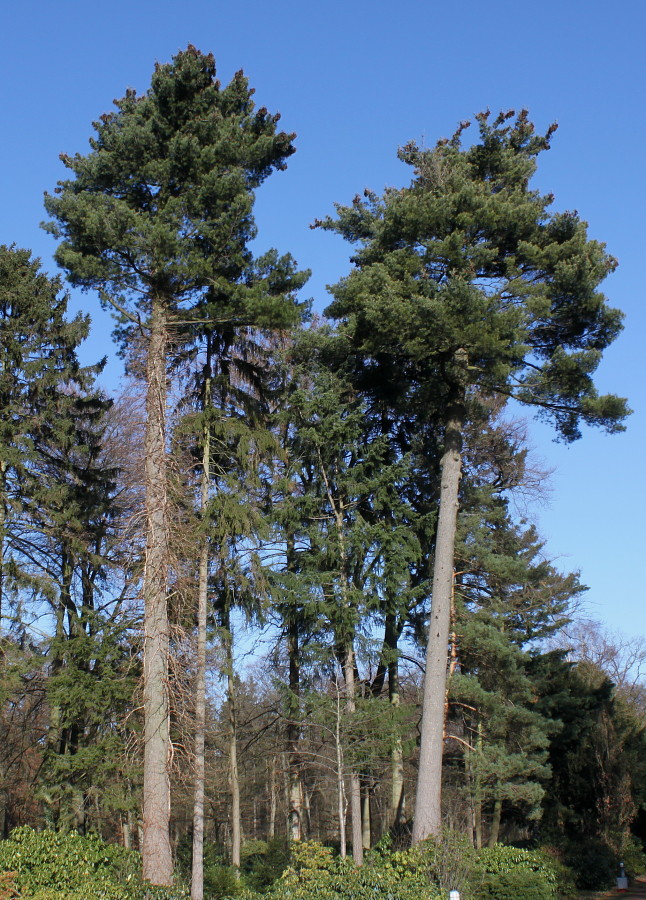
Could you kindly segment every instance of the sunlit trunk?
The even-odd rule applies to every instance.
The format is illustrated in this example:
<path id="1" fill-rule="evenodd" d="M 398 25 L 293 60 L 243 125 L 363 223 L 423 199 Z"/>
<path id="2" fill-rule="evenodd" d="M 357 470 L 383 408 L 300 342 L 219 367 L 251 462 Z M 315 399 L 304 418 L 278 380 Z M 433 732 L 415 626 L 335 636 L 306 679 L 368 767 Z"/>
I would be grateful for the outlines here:
<path id="1" fill-rule="evenodd" d="M 170 785 L 169 768 L 171 751 L 169 720 L 168 675 L 169 629 L 167 607 L 168 532 L 167 525 L 165 428 L 166 424 L 166 327 L 163 306 L 159 299 L 154 299 L 151 312 L 147 367 L 146 421 L 145 440 L 145 484 L 147 535 L 143 590 L 145 611 L 144 620 L 143 706 L 144 710 L 143 859 L 143 876 L 154 884 L 167 885 L 172 884 L 173 868 L 169 830 L 170 814 Z"/>

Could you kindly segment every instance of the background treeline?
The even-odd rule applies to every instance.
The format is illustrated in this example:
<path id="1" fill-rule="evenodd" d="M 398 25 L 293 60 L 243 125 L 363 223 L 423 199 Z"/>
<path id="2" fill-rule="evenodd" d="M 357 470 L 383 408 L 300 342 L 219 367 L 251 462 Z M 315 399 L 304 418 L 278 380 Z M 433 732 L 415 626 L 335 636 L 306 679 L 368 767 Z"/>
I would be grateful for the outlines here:
<path id="1" fill-rule="evenodd" d="M 129 93 L 96 123 L 89 155 L 62 159 L 74 175 L 46 199 L 50 229 L 60 240 L 57 258 L 73 283 L 96 291 L 117 315 L 117 335 L 130 379 L 126 394 L 110 398 L 96 385 L 102 366 L 81 367 L 76 353 L 90 326 L 87 318 L 66 319 L 67 296 L 24 249 L 0 247 L 0 586 L 2 693 L 0 757 L 0 831 L 26 825 L 92 834 L 144 853 L 144 876 L 168 885 L 173 866 L 208 895 L 267 889 L 284 869 L 293 842 L 319 840 L 361 865 L 366 851 L 406 853 L 419 826 L 422 728 L 433 702 L 440 713 L 433 737 L 440 746 L 442 821 L 465 841 L 446 864 L 434 859 L 435 883 L 466 854 L 502 843 L 545 848 L 575 870 L 580 886 L 601 887 L 622 857 L 635 869 L 641 865 L 646 776 L 641 648 L 585 623 L 572 626 L 584 589 L 575 573 L 562 573 L 547 559 L 530 515 L 547 477 L 532 458 L 516 400 L 551 418 L 563 440 L 578 438 L 581 422 L 619 431 L 626 409 L 623 400 L 597 395 L 591 376 L 622 318 L 597 289 L 615 263 L 575 215 L 547 212 L 552 199 L 529 189 L 536 158 L 552 137 L 536 135 L 525 113 L 479 117 L 477 143 L 465 147 L 459 132 L 428 152 L 409 145 L 400 154 L 415 172 L 409 189 L 361 197 L 321 224 L 358 245 L 351 275 L 334 287 L 330 321 L 313 320 L 298 294 L 308 278 L 288 255 L 253 256 L 253 191 L 293 153 L 293 136 L 277 130 L 278 117 L 254 107 L 243 75 L 221 89 L 212 59 L 191 48 L 155 71 L 148 94 Z M 449 571 L 438 681 L 428 675 L 441 589 L 439 567 Z M 301 869 L 331 873 L 331 862 L 310 848 Z M 446 557 L 446 515 L 457 510 Z"/>

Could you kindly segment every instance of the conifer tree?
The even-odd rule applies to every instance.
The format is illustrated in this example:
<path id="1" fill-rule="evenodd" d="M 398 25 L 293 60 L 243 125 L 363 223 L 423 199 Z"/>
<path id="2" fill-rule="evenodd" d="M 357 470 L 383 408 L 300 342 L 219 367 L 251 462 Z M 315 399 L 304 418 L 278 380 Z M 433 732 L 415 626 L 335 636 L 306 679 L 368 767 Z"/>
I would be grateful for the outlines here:
<path id="1" fill-rule="evenodd" d="M 81 391 L 90 384 L 97 368 L 80 368 L 75 351 L 89 331 L 89 318 L 79 314 L 72 322 L 65 320 L 68 297 L 62 293 L 60 279 L 48 277 L 40 268 L 39 260 L 32 258 L 29 251 L 3 245 L 0 249 L 0 617 L 8 614 L 7 595 L 29 582 L 37 588 L 26 561 L 31 555 L 31 537 L 38 524 L 33 517 L 53 511 L 48 503 L 40 513 L 35 497 L 43 488 L 41 476 L 50 459 L 57 454 L 63 444 L 70 446 L 70 434 L 74 429 L 73 414 L 82 410 L 83 400 L 73 396 L 74 390 Z"/>
<path id="2" fill-rule="evenodd" d="M 267 277 L 259 284 L 247 244 L 255 234 L 252 211 L 254 189 L 293 152 L 292 135 L 276 131 L 278 116 L 253 106 L 252 92 L 240 71 L 224 89 L 216 79 L 214 59 L 190 46 L 165 65 L 156 65 L 149 90 L 140 97 L 132 90 L 115 103 L 117 109 L 96 121 L 89 155 L 61 156 L 74 178 L 60 182 L 54 194 L 46 196 L 45 205 L 53 220 L 45 227 L 61 240 L 56 257 L 74 284 L 98 291 L 102 302 L 115 309 L 123 343 L 140 333 L 145 335 L 147 362 L 145 477 L 147 537 L 143 590 L 145 610 L 144 705 L 144 876 L 156 884 L 172 883 L 172 857 L 168 830 L 170 807 L 167 659 L 169 644 L 167 604 L 168 530 L 166 484 L 166 385 L 170 331 L 175 338 L 207 324 L 276 326 L 294 321 L 299 316 L 292 300 L 269 293 L 264 286 L 274 269 L 292 264 L 271 252 L 257 263 Z"/>
<path id="3" fill-rule="evenodd" d="M 339 318 L 361 359 L 363 380 L 385 406 L 403 399 L 442 428 L 444 443 L 427 660 L 414 836 L 415 842 L 439 832 L 444 705 L 455 536 L 467 401 L 476 387 L 483 393 L 515 398 L 554 422 L 559 436 L 568 442 L 580 437 L 580 423 L 600 426 L 611 432 L 621 430 L 627 404 L 617 396 L 599 396 L 592 377 L 603 352 L 621 329 L 621 313 L 609 307 L 598 285 L 617 263 L 598 242 L 588 239 L 585 225 L 575 213 L 551 213 L 552 197 L 529 188 L 538 155 L 549 148 L 553 127 L 544 136 L 536 134 L 526 112 L 505 113 L 490 121 L 488 112 L 478 116 L 479 140 L 470 147 L 463 146 L 464 122 L 451 138 L 426 151 L 411 143 L 398 156 L 415 170 L 409 188 L 388 190 L 381 198 L 370 192 L 320 224 L 358 245 L 351 273 L 331 289 L 335 298 L 327 312 Z"/>

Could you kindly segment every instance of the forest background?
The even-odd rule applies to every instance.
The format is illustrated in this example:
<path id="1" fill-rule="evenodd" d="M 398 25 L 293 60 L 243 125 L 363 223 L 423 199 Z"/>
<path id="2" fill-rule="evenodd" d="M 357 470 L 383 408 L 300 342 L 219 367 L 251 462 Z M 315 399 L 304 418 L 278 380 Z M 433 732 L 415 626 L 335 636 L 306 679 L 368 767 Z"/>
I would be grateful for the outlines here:
<path id="1" fill-rule="evenodd" d="M 558 81 L 551 82 L 558 66 L 550 64 L 550 82 L 554 93 L 548 89 L 548 83 L 541 83 L 541 99 L 532 105 L 532 89 L 536 90 L 529 76 L 524 86 L 516 77 L 513 78 L 513 97 L 500 97 L 504 89 L 497 79 L 508 84 L 510 68 L 515 71 L 513 54 L 505 54 L 505 74 L 502 76 L 495 66 L 490 67 L 492 81 L 488 86 L 490 94 L 480 102 L 483 89 L 483 79 L 473 71 L 473 76 L 465 80 L 478 85 L 477 91 L 463 93 L 466 73 L 460 64 L 460 74 L 448 79 L 446 73 L 450 68 L 441 64 L 442 52 L 449 54 L 451 43 L 437 16 L 428 24 L 428 32 L 443 33 L 441 53 L 423 52 L 422 47 L 417 57 L 411 53 L 409 44 L 405 62 L 393 50 L 398 45 L 392 28 L 379 13 L 370 17 L 366 10 L 364 21 L 358 21 L 354 28 L 350 22 L 342 29 L 344 35 L 363 34 L 360 43 L 370 47 L 370 59 L 373 67 L 361 66 L 356 58 L 348 62 L 349 70 L 343 79 L 345 96 L 352 95 L 345 108 L 350 113 L 353 128 L 345 127 L 343 117 L 335 117 L 326 106 L 334 97 L 334 79 L 312 80 L 314 84 L 325 92 L 325 102 L 311 93 L 306 97 L 310 116 L 304 116 L 305 131 L 298 121 L 288 121 L 291 111 L 298 115 L 304 111 L 293 94 L 293 83 L 307 84 L 307 79 L 301 77 L 306 58 L 290 57 L 291 78 L 285 74 L 278 96 L 272 96 L 271 90 L 277 76 L 274 65 L 271 74 L 258 62 L 262 55 L 260 47 L 255 47 L 254 60 L 231 58 L 231 72 L 242 65 L 261 95 L 261 102 L 267 102 L 271 109 L 279 108 L 283 114 L 283 126 L 289 130 L 293 128 L 306 136 L 297 145 L 299 153 L 291 160 L 286 174 L 273 178 L 259 191 L 255 215 L 260 230 L 256 247 L 276 246 L 294 253 L 301 267 L 310 266 L 315 274 L 306 289 L 306 294 L 314 295 L 315 308 L 321 309 L 328 302 L 323 298 L 323 284 L 336 281 L 347 267 L 347 251 L 333 244 L 334 239 L 319 232 L 308 233 L 305 226 L 320 215 L 329 212 L 331 199 L 347 203 L 359 187 L 370 186 L 380 191 L 384 183 L 401 184 L 407 176 L 397 171 L 393 149 L 412 136 L 424 145 L 428 133 L 428 146 L 432 146 L 438 133 L 450 134 L 457 117 L 467 113 L 456 106 L 457 97 L 446 88 L 458 86 L 461 101 L 474 104 L 467 112 L 470 113 L 490 105 L 494 109 L 511 106 L 524 88 L 523 101 L 517 104 L 530 106 L 532 117 L 540 125 L 544 109 L 546 118 L 544 128 L 556 117 L 565 127 L 572 112 L 572 121 L 577 123 L 577 140 L 570 144 L 570 153 L 576 147 L 577 164 L 567 168 L 566 156 L 560 160 L 560 166 L 553 161 L 561 151 L 563 127 L 555 140 L 555 151 L 545 157 L 547 165 L 542 163 L 535 186 L 555 191 L 558 209 L 576 205 L 581 215 L 591 223 L 591 235 L 607 242 L 612 253 L 620 257 L 625 246 L 628 264 L 636 258 L 631 240 L 635 240 L 638 229 L 619 232 L 613 244 L 613 225 L 616 227 L 618 217 L 624 230 L 630 218 L 626 212 L 638 191 L 636 189 L 637 173 L 631 189 L 626 190 L 622 216 L 613 215 L 610 209 L 617 209 L 619 183 L 626 174 L 626 167 L 619 158 L 616 139 L 613 143 L 613 157 L 606 156 L 605 165 L 599 162 L 599 151 L 596 140 L 592 140 L 584 112 L 592 110 L 589 100 L 592 88 L 591 78 L 600 78 L 603 66 L 587 67 L 585 83 L 566 79 L 564 71 Z M 540 512 L 540 529 L 550 539 L 546 549 L 549 558 L 566 553 L 566 559 L 560 558 L 559 567 L 567 570 L 581 568 L 584 583 L 591 583 L 592 590 L 587 603 L 593 617 L 633 634 L 639 633 L 639 605 L 626 607 L 622 614 L 622 604 L 629 598 L 634 604 L 639 595 L 637 585 L 631 589 L 627 573 L 635 568 L 627 565 L 627 559 L 634 551 L 616 524 L 621 513 L 630 535 L 640 539 L 638 525 L 628 526 L 629 515 L 617 501 L 621 497 L 630 498 L 630 506 L 637 500 L 639 482 L 632 479 L 630 488 L 619 489 L 622 478 L 630 472 L 629 463 L 620 455 L 633 445 L 624 437 L 615 437 L 611 445 L 608 438 L 593 433 L 585 434 L 586 440 L 563 454 L 560 449 L 547 444 L 548 434 L 532 424 L 533 439 L 540 445 L 540 453 L 551 466 L 554 460 L 558 466 L 553 488 L 558 501 Z M 635 365 L 627 376 L 626 360 L 640 360 L 637 352 L 631 353 L 626 347 L 618 350 L 621 341 L 631 340 L 627 337 L 635 327 L 629 319 L 626 333 L 605 358 L 597 383 L 601 391 L 610 390 L 630 397 L 632 405 L 639 406 L 638 378 L 635 378 Z M 79 114 L 79 135 L 83 135 L 76 145 L 73 136 L 74 128 L 63 127 L 69 122 L 68 116 L 59 112 L 57 127 L 61 129 L 61 145 L 56 151 L 74 152 L 79 150 L 84 153 L 90 119 L 97 118 L 96 94 L 87 100 L 88 114 L 84 111 L 84 102 L 78 89 L 74 92 L 74 120 Z M 398 134 L 384 156 L 389 158 L 380 168 L 375 147 L 382 146 L 385 136 L 390 136 L 394 127 L 400 128 L 411 123 L 415 113 L 419 114 L 419 96 L 428 96 L 434 112 L 425 122 L 422 134 Z M 631 313 L 631 301 L 635 302 L 629 288 L 638 282 L 620 269 L 604 286 L 613 304 Z M 608 76 L 600 85 L 607 92 L 616 76 L 618 67 L 629 70 L 634 57 L 625 51 L 631 38 L 629 23 L 621 23 L 627 29 L 617 47 L 617 55 L 608 57 Z M 83 348 L 88 362 L 95 362 L 97 355 L 111 350 L 105 343 L 108 324 L 92 309 L 95 322 L 94 336 L 88 340 Z M 15 241 L 19 246 L 29 246 L 42 255 L 46 264 L 48 255 L 37 232 L 23 238 L 20 232 L 20 217 L 15 218 L 19 228 L 10 227 L 11 232 L 1 236 L 8 243 Z M 625 86 L 631 84 L 628 70 L 623 80 L 624 91 L 618 90 L 611 108 L 612 114 L 619 115 L 618 109 L 623 111 L 623 134 L 633 123 L 626 114 L 628 107 L 625 107 Z M 413 57 L 420 72 L 408 72 L 406 81 L 420 82 L 414 90 L 394 90 Z M 552 34 L 548 55 L 554 61 L 564 60 L 564 54 L 558 52 L 558 42 L 563 39 L 563 32 Z M 570 513 L 588 509 L 581 521 L 587 524 L 596 523 L 597 527 L 587 532 L 571 522 Z M 115 362 L 103 377 L 112 393 L 119 371 Z M 610 569 L 614 574 L 610 582 L 590 577 L 602 558 L 606 579 Z M 590 562 L 576 546 L 571 549 L 573 534 L 586 548 L 597 548 Z M 410 9 L 411 16 L 405 27 L 402 20 L 394 24 L 403 30 L 400 47 L 403 47 L 410 25 L 415 22 L 416 10 Z M 227 57 L 218 56 L 218 72 L 226 84 L 230 72 L 227 72 Z M 51 169 L 51 161 L 42 166 L 35 161 L 30 168 L 38 172 L 39 181 Z M 559 528 L 549 522 L 556 506 L 557 521 L 560 522 L 566 547 L 554 545 L 560 541 Z M 470 66 L 477 60 L 476 54 L 470 54 L 463 41 L 460 48 L 460 59 L 470 58 Z M 178 47 L 173 45 L 165 55 L 157 46 L 151 55 L 161 60 L 167 59 Z M 148 76 L 144 74 L 140 83 L 130 74 L 126 81 L 140 89 L 146 86 Z M 639 434 L 639 416 L 631 418 L 631 442 Z M 316 46 L 331 55 L 320 30 L 312 29 L 317 32 Z M 88 308 L 86 299 L 74 295 L 72 308 Z M 50 189 L 56 177 L 62 176 L 60 170 L 35 190 Z M 383 41 L 383 65 L 375 66 L 374 59 L 380 55 L 375 49 Z M 584 25 L 589 29 L 588 42 L 599 22 L 587 19 Z M 565 104 L 564 84 L 578 87 L 571 90 L 570 105 Z M 354 162 L 350 168 L 334 156 L 342 148 L 344 162 L 349 158 Z M 613 615 L 604 615 L 604 604 L 611 596 Z M 523 52 L 523 71 L 532 72 L 527 53 Z M 316 146 L 318 152 L 307 160 L 305 149 L 309 146 Z M 426 30 L 419 27 L 419 18 L 409 31 L 419 35 Z M 374 40 L 366 40 L 365 26 L 375 29 Z M 473 31 L 479 47 L 483 46 L 482 29 Z M 115 86 L 111 92 L 114 97 L 123 93 L 123 84 Z M 202 36 L 189 35 L 200 46 L 206 46 Z M 593 466 L 595 490 L 591 491 L 589 486 L 592 480 L 589 466 Z M 621 536 L 623 539 L 615 550 L 611 539 Z M 573 70 L 586 72 L 585 59 Z M 567 473 L 567 490 L 562 490 L 561 478 Z M 606 185 L 613 184 L 612 198 L 605 192 Z M 325 198 L 321 196 L 327 185 L 333 193 Z M 605 196 L 607 213 L 598 208 Z M 414 100 L 410 112 L 403 98 Z M 72 31 L 63 28 L 60 33 L 69 38 Z M 621 628 L 624 620 L 631 622 L 631 629 Z M 375 140 L 375 123 L 378 123 L 379 144 Z M 595 166 L 595 177 L 593 179 L 587 166 Z M 296 34 L 291 33 L 291 40 L 301 45 Z M 278 57 L 285 58 L 278 52 L 271 54 L 273 62 Z M 312 65 L 312 53 L 306 54 L 308 65 Z M 431 69 L 435 66 L 442 69 L 444 79 L 440 78 L 440 72 Z M 248 29 L 260 19 L 245 22 Z M 361 137 L 355 146 L 353 142 L 358 130 Z M 600 481 L 608 485 L 608 490 L 599 489 Z M 522 24 L 514 21 L 514 29 L 522 30 Z M 110 32 L 104 28 L 102 37 L 107 40 Z M 63 67 L 64 72 L 71 71 L 69 62 Z M 602 176 L 611 166 L 612 176 Z M 580 26 L 579 21 L 570 23 L 573 29 Z M 322 124 L 325 126 L 324 134 L 316 130 Z M 288 29 L 278 37 L 282 39 L 291 31 Z M 289 181 L 293 169 L 298 177 Z M 143 66 L 143 51 L 137 56 Z M 56 128 L 48 129 L 48 135 L 56 133 Z M 26 161 L 26 154 L 20 154 L 22 164 Z M 382 83 L 386 73 L 388 73 L 388 84 Z M 97 342 L 97 330 L 104 336 Z M 562 455 L 565 460 L 565 469 L 559 460 Z M 18 182 L 13 176 L 10 179 L 12 186 Z M 74 54 L 70 52 L 67 60 L 74 60 Z M 339 77 L 339 67 L 335 66 L 335 76 Z M 7 165 L 5 172 L 16 172 Z M 582 40 L 582 33 L 577 31 L 577 39 Z M 57 55 L 61 53 L 61 44 L 57 46 Z M 555 110 L 548 105 L 554 99 Z M 106 111 L 109 108 L 109 100 L 103 106 Z M 265 48 L 272 45 L 271 40 L 264 44 Z M 316 109 L 316 117 L 311 116 L 311 110 Z M 585 190 L 575 190 L 585 183 Z M 41 92 L 44 85 L 42 79 L 39 81 Z M 270 74 L 269 82 L 265 82 L 265 75 Z M 588 474 L 577 483 L 583 472 Z M 146 41 L 152 38 L 148 29 Z M 42 142 L 36 145 L 42 153 Z M 23 203 L 23 214 L 29 204 Z M 572 57 L 568 59 L 568 66 L 573 64 Z M 567 190 L 559 179 L 567 182 Z M 595 219 L 594 211 L 599 211 L 599 217 Z M 284 180 L 284 190 L 281 191 L 281 180 Z M 571 193 L 573 204 L 567 202 Z M 302 225 L 296 236 L 298 222 Z M 455 72 L 455 52 L 452 57 Z M 350 69 L 360 77 L 350 75 Z M 369 83 L 362 82 L 362 78 L 368 78 Z M 306 189 L 306 182 L 314 185 Z M 585 504 L 592 501 L 592 509 Z M 392 98 L 384 103 L 385 96 Z M 325 179 L 320 173 L 328 173 Z M 170 27 L 171 19 L 165 23 Z M 615 129 L 609 129 L 616 136 Z M 432 44 L 437 47 L 437 39 Z M 443 125 L 439 125 L 440 117 Z"/>

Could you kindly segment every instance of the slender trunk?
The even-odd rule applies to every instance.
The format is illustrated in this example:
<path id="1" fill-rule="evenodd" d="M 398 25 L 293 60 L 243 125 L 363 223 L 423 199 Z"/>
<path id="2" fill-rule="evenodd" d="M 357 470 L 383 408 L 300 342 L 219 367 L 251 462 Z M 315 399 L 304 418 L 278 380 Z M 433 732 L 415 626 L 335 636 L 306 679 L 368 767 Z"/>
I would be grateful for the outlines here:
<path id="1" fill-rule="evenodd" d="M 477 741 L 477 751 L 476 766 L 474 776 L 474 808 L 475 830 L 475 846 L 479 851 L 482 847 L 482 783 L 480 771 L 480 760 L 482 752 L 482 724 L 479 720 L 478 724 Z"/>
<path id="2" fill-rule="evenodd" d="M 3 604 L 4 586 L 4 556 L 6 529 L 7 506 L 6 495 L 6 463 L 3 459 L 0 463 L 0 635 L 2 631 Z"/>
<path id="3" fill-rule="evenodd" d="M 166 326 L 162 302 L 156 298 L 152 304 L 147 369 L 145 452 L 145 481 L 147 536 L 143 591 L 145 608 L 144 629 L 143 703 L 144 709 L 143 877 L 157 885 L 172 885 L 173 867 L 169 830 L 170 814 L 170 783 L 169 770 L 171 751 L 169 720 L 168 675 L 169 630 L 167 604 L 168 534 L 167 529 L 165 428 L 166 418 Z"/>
<path id="4" fill-rule="evenodd" d="M 390 814 L 390 825 L 395 828 L 402 822 L 404 814 L 404 761 L 403 744 L 399 727 L 398 714 L 400 703 L 398 668 L 397 660 L 391 660 L 389 664 L 389 700 L 394 712 L 395 726 L 393 745 L 391 751 L 391 791 Z"/>
<path id="5" fill-rule="evenodd" d="M 442 461 L 441 488 L 434 565 L 431 613 L 429 624 L 423 699 L 420 745 L 420 753 L 414 824 L 412 840 L 416 843 L 432 835 L 439 835 L 441 828 L 441 789 L 444 721 L 447 675 L 447 662 L 454 563 L 454 549 L 459 500 L 459 485 L 461 474 L 462 431 L 465 417 L 464 390 L 455 388 L 449 405 L 445 435 L 445 446 Z"/>
<path id="6" fill-rule="evenodd" d="M 340 840 L 340 854 L 341 858 L 345 859 L 347 855 L 346 832 L 346 801 L 344 771 L 342 742 L 341 733 L 341 697 L 337 678 L 337 700 L 336 707 L 335 740 L 337 772 L 337 805 Z"/>
<path id="7" fill-rule="evenodd" d="M 350 794 L 353 859 L 357 866 L 361 866 L 363 862 L 363 850 L 361 808 L 361 791 L 359 774 L 353 766 L 350 771 Z M 344 674 L 346 701 L 346 711 L 351 720 L 356 710 L 355 691 L 354 652 L 351 643 L 346 649 L 344 665 Z"/>
<path id="8" fill-rule="evenodd" d="M 499 797 L 494 800 L 494 806 L 492 822 L 488 843 L 489 848 L 495 847 L 498 841 L 499 837 L 502 808 L 502 799 Z"/>
<path id="9" fill-rule="evenodd" d="M 225 616 L 225 635 L 227 682 L 227 700 L 229 712 L 229 768 L 231 795 L 231 819 L 232 825 L 231 848 L 231 862 L 234 868 L 239 872 L 240 864 L 241 838 L 240 792 L 237 752 L 237 715 L 234 678 L 232 637 L 228 609 Z"/>
<path id="10" fill-rule="evenodd" d="M 350 618 L 353 612 L 350 606 L 348 569 L 344 527 L 345 505 L 342 498 L 335 498 L 319 450 L 319 461 L 328 499 L 334 515 L 339 549 L 339 570 L 343 614 Z M 353 859 L 358 866 L 363 865 L 362 827 L 361 822 L 361 799 L 360 780 L 356 769 L 352 766 L 350 773 L 351 818 L 352 830 Z M 345 631 L 343 663 L 347 714 L 352 717 L 356 709 L 355 698 L 354 652 L 353 641 L 354 627 L 344 623 L 342 627 Z"/>
<path id="11" fill-rule="evenodd" d="M 299 649 L 299 632 L 295 614 L 290 613 L 287 638 L 289 665 L 289 684 L 288 717 L 286 730 L 287 754 L 289 769 L 289 841 L 300 841 L 303 836 L 303 824 L 302 791 L 299 755 L 298 748 L 300 733 L 300 672 Z"/>
<path id="12" fill-rule="evenodd" d="M 364 851 L 370 850 L 371 844 L 371 822 L 370 799 L 370 785 L 367 778 L 364 783 L 364 788 L 362 800 L 362 847 Z"/>
<path id="13" fill-rule="evenodd" d="M 268 836 L 271 841 L 275 836 L 276 823 L 277 801 L 276 776 L 276 757 L 272 755 L 269 765 L 269 795 L 270 799 L 269 810 Z"/>
<path id="14" fill-rule="evenodd" d="M 208 537 L 205 532 L 201 538 L 202 544 L 200 553 L 198 591 L 195 703 L 195 775 L 191 891 L 191 900 L 203 900 L 204 892 L 204 867 L 203 863 L 204 831 L 205 757 L 206 697 L 206 652 L 208 573 L 209 549 Z M 210 466 L 210 428 L 206 423 L 203 428 L 202 445 L 201 500 L 201 518 L 205 517 L 208 503 Z M 207 362 L 205 368 L 203 412 L 210 406 L 211 363 L 209 346 L 207 350 Z"/>

